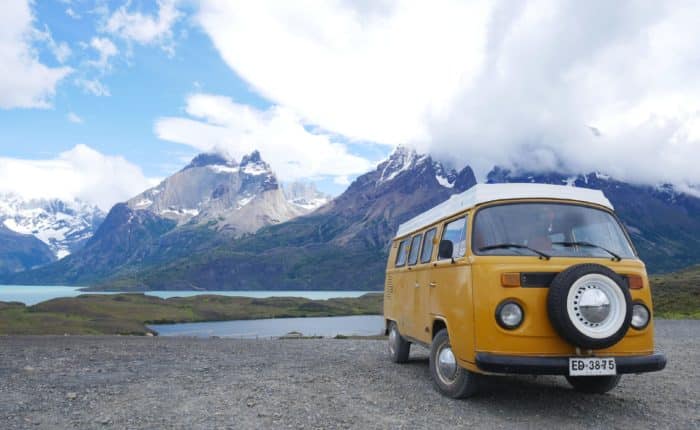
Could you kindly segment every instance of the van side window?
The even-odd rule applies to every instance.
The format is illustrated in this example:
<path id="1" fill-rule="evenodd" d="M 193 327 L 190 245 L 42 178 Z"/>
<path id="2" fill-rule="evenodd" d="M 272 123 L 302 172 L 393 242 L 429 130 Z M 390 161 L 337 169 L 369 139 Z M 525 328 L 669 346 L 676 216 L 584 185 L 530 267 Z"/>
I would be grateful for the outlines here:
<path id="1" fill-rule="evenodd" d="M 452 242 L 453 246 L 453 253 L 452 258 L 459 258 L 464 256 L 466 252 L 466 238 L 467 218 L 463 217 L 450 222 L 445 226 L 442 237 L 442 240 L 448 240 Z"/>
<path id="2" fill-rule="evenodd" d="M 396 257 L 395 266 L 396 267 L 401 267 L 405 265 L 407 257 L 407 249 L 408 239 L 404 239 L 406 240 L 401 241 L 399 245 Z"/>
<path id="3" fill-rule="evenodd" d="M 427 263 L 431 261 L 433 249 L 433 243 L 436 233 L 437 229 L 434 228 L 425 233 L 425 235 L 421 252 L 421 256 L 420 261 L 422 263 Z"/>
<path id="4" fill-rule="evenodd" d="M 409 254 L 408 265 L 415 265 L 417 262 L 420 249 L 421 238 L 422 234 L 418 234 L 412 238 Z"/>

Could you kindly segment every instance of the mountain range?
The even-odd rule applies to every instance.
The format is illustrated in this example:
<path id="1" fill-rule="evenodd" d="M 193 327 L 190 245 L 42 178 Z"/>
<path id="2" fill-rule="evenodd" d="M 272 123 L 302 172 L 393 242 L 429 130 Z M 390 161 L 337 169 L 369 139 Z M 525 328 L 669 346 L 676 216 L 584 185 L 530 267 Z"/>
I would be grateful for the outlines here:
<path id="1" fill-rule="evenodd" d="M 113 208 L 83 248 L 56 262 L 5 277 L 5 282 L 24 284 L 56 283 L 90 285 L 98 289 L 181 289 L 240 290 L 341 289 L 367 290 L 381 288 L 389 243 L 400 223 L 474 185 L 476 178 L 471 168 L 452 169 L 429 156 L 400 146 L 373 170 L 359 177 L 338 197 L 331 199 L 307 184 L 279 184 L 274 174 L 256 151 L 237 162 L 215 154 L 203 154 L 157 186 Z M 649 187 L 622 182 L 600 173 L 576 174 L 523 172 L 496 167 L 488 174 L 487 182 L 539 182 L 601 189 L 611 201 L 628 229 L 650 272 L 672 271 L 700 262 L 700 198 L 677 192 L 671 186 Z"/>
<path id="2" fill-rule="evenodd" d="M 310 212 L 327 201 L 328 197 L 320 193 L 312 185 L 290 184 L 286 195 L 269 165 L 262 160 L 259 152 L 255 151 L 242 158 L 240 163 L 217 154 L 200 154 L 181 170 L 165 179 L 158 185 L 112 208 L 100 226 L 80 250 L 55 263 L 30 272 L 18 274 L 16 279 L 26 282 L 43 282 L 67 284 L 92 282 L 123 273 L 130 273 L 143 266 L 158 264 L 202 250 L 210 249 L 227 241 L 256 231 L 263 226 L 277 224 Z"/>

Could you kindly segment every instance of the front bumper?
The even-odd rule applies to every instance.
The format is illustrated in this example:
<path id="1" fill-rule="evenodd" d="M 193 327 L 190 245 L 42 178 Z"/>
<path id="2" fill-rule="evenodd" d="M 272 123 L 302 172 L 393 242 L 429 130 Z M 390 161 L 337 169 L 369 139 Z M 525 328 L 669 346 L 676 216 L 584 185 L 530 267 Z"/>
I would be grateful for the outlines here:
<path id="1" fill-rule="evenodd" d="M 568 375 L 569 369 L 569 357 L 548 357 L 514 356 L 499 355 L 487 353 L 476 353 L 476 364 L 479 369 L 487 373 L 554 375 Z M 664 369 L 666 365 L 666 358 L 664 354 L 656 353 L 651 355 L 639 356 L 615 356 L 616 366 L 618 374 L 640 373 L 658 371 Z"/>

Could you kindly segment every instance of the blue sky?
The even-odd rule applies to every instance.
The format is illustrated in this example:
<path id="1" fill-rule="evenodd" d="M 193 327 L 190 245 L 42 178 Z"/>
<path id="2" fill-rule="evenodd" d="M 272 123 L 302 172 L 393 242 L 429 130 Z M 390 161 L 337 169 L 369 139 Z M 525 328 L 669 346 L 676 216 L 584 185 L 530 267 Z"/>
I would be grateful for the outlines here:
<path id="1" fill-rule="evenodd" d="M 164 177 L 183 167 L 201 149 L 160 139 L 153 131 L 157 118 L 182 115 L 188 94 L 205 93 L 229 97 L 238 103 L 262 110 L 270 109 L 274 104 L 257 93 L 224 62 L 211 40 L 192 19 L 193 5 L 182 2 L 178 4 L 179 17 L 168 29 L 169 35 L 161 41 L 142 43 L 103 30 L 105 19 L 122 7 L 127 12 L 157 18 L 159 5 L 151 1 L 82 2 L 77 1 L 38 1 L 31 5 L 35 30 L 48 32 L 55 43 L 66 43 L 71 52 L 63 64 L 58 61 L 49 43 L 41 42 L 33 43 L 40 62 L 50 67 L 70 66 L 74 71 L 55 87 L 55 94 L 48 109 L 14 109 L 0 110 L 0 157 L 37 160 L 51 159 L 79 144 L 85 145 L 105 155 L 120 156 L 140 167 L 147 178 Z M 341 137 L 335 139 L 344 142 L 348 152 L 373 161 L 379 160 L 387 155 L 390 146 L 354 144 Z M 99 58 L 99 52 L 89 44 L 94 37 L 108 39 L 116 46 L 118 53 L 110 57 L 104 66 L 90 64 Z M 316 182 L 323 191 L 338 195 L 347 185 L 325 175 L 294 179 Z M 85 90 L 76 80 L 97 80 L 110 95 L 96 95 Z M 67 12 L 68 8 L 80 18 L 71 17 Z M 77 116 L 79 122 L 70 121 L 69 117 Z M 313 125 L 304 125 L 309 130 L 313 130 Z"/>
<path id="2" fill-rule="evenodd" d="M 648 4 L 634 2 L 527 0 L 514 5 L 506 0 L 411 2 L 224 0 L 14 0 L 0 5 L 0 54 L 4 69 L 0 77 L 0 191 L 39 197 L 82 198 L 105 207 L 136 194 L 157 180 L 179 169 L 197 152 L 217 150 L 236 158 L 258 148 L 282 181 L 312 181 L 329 194 L 339 194 L 354 177 L 371 169 L 398 144 L 412 146 L 455 168 L 470 164 L 482 179 L 494 165 L 542 171 L 555 169 L 569 173 L 603 172 L 621 180 L 647 184 L 671 183 L 683 191 L 697 192 L 700 176 L 696 161 L 700 148 L 700 36 L 697 24 L 700 4 L 678 0 Z"/>

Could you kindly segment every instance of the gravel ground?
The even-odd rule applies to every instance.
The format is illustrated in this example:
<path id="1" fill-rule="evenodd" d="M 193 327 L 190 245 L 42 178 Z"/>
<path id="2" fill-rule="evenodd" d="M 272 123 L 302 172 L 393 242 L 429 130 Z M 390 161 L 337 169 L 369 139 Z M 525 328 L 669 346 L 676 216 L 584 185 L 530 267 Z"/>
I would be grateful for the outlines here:
<path id="1" fill-rule="evenodd" d="M 700 321 L 661 321 L 657 323 L 658 348 L 666 352 L 669 360 L 666 371 L 638 376 L 625 376 L 616 390 L 606 395 L 582 395 L 571 390 L 562 377 L 489 377 L 476 398 L 456 401 L 439 396 L 432 388 L 427 365 L 427 351 L 414 346 L 409 364 L 396 365 L 387 361 L 384 341 L 354 340 L 248 340 L 116 337 L 0 337 L 0 426 L 4 429 L 46 428 L 386 428 L 456 428 L 470 425 L 480 428 L 700 428 L 700 379 L 697 367 L 700 362 Z"/>

